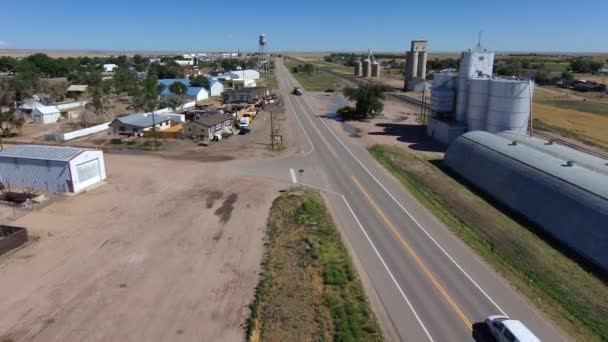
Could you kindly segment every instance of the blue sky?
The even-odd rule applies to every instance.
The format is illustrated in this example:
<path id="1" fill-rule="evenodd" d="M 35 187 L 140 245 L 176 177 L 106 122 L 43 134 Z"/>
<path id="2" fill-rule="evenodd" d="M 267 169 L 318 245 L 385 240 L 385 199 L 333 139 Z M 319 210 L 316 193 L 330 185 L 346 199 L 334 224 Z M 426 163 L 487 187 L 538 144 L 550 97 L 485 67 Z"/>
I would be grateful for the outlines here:
<path id="1" fill-rule="evenodd" d="M 269 49 L 276 51 L 324 51 L 339 50 L 358 51 L 370 48 L 376 51 L 406 51 L 412 39 L 428 39 L 431 51 L 459 51 L 476 45 L 478 30 L 484 30 L 483 46 L 499 51 L 531 51 L 608 52 L 608 0 L 573 1 L 569 0 L 495 0 L 477 1 L 469 0 L 395 1 L 377 0 L 373 1 L 317 0 L 304 1 L 284 0 L 247 1 L 167 0 L 34 0 L 22 1 L 0 0 L 2 14 L 0 21 L 0 48 L 138 50 L 186 50 L 199 51 L 240 50 L 251 51 L 257 49 L 257 35 L 263 31 L 269 36 Z"/>

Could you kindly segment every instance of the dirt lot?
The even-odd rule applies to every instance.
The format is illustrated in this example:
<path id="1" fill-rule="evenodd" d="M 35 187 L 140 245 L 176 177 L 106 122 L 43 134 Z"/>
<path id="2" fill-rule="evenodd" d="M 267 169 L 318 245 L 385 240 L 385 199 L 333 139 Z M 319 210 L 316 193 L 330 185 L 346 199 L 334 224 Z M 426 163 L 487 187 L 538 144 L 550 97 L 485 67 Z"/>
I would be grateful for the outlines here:
<path id="1" fill-rule="evenodd" d="M 59 200 L 17 220 L 14 224 L 27 227 L 30 234 L 39 238 L 20 249 L 0 258 L 0 278 L 5 290 L 0 293 L 0 341 L 99 341 L 184 340 L 233 341 L 242 339 L 243 331 L 241 326 L 248 313 L 247 305 L 251 302 L 257 280 L 262 251 L 263 230 L 269 208 L 280 186 L 269 181 L 258 180 L 251 182 L 243 178 L 222 178 L 224 164 L 169 160 L 153 156 L 122 154 L 106 154 L 109 182 L 91 191 Z"/>
<path id="2" fill-rule="evenodd" d="M 427 137 L 423 126 L 418 122 L 419 115 L 419 109 L 394 100 L 386 100 L 383 115 L 375 119 L 364 121 L 349 121 L 342 124 L 339 120 L 327 122 L 337 131 L 343 131 L 363 147 L 367 147 L 377 144 L 386 144 L 406 148 L 419 153 L 430 159 L 443 157 L 444 148 Z M 346 104 L 355 105 L 350 103 L 339 94 L 328 96 L 322 93 L 311 93 L 311 98 L 319 114 L 324 114 L 335 117 L 335 110 Z"/>

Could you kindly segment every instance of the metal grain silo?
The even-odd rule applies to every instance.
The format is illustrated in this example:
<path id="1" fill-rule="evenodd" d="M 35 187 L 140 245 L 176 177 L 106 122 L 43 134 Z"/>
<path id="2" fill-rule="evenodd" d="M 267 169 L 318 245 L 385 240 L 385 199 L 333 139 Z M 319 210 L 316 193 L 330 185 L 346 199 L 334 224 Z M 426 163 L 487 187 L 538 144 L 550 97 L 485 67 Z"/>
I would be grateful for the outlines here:
<path id="1" fill-rule="evenodd" d="M 448 88 L 453 89 L 457 88 L 455 83 L 457 80 L 458 74 L 453 72 L 439 72 L 434 74 L 433 83 L 433 88 L 445 87 Z"/>
<path id="2" fill-rule="evenodd" d="M 460 76 L 459 77 L 456 82 L 457 93 L 456 100 L 456 112 L 455 117 L 456 121 L 461 122 L 466 122 L 466 116 L 468 96 L 468 91 L 469 83 L 470 79 Z"/>
<path id="3" fill-rule="evenodd" d="M 490 80 L 490 93 L 488 103 L 488 109 L 486 130 L 494 133 L 508 130 L 523 134 L 527 132 L 528 123 L 530 118 L 530 109 L 533 91 L 533 81 L 527 81 L 495 78 Z"/>
<path id="4" fill-rule="evenodd" d="M 471 78 L 469 82 L 467 105 L 466 122 L 468 127 L 468 131 L 485 130 L 486 126 L 489 96 L 490 78 Z"/>
<path id="5" fill-rule="evenodd" d="M 371 62 L 369 59 L 365 59 L 362 63 L 362 77 L 368 78 L 371 77 Z"/>
<path id="6" fill-rule="evenodd" d="M 362 74 L 362 64 L 361 60 L 357 60 L 355 63 L 354 76 L 356 77 L 360 77 Z"/>
<path id="7" fill-rule="evenodd" d="M 375 62 L 372 63 L 371 68 L 371 77 L 378 78 L 380 77 L 380 73 L 381 67 L 380 63 L 379 63 L 375 61 Z"/>
<path id="8" fill-rule="evenodd" d="M 431 107 L 431 111 L 435 114 L 446 113 L 450 113 L 454 111 L 455 95 L 455 91 L 447 87 L 432 88 Z"/>

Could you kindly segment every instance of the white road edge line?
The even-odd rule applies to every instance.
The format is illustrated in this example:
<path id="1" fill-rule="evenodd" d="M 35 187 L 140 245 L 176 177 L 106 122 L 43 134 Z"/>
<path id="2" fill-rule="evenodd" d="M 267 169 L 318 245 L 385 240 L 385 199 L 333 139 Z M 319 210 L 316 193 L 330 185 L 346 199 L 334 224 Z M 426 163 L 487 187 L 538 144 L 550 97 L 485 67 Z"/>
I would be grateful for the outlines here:
<path id="1" fill-rule="evenodd" d="M 296 184 L 298 183 L 297 180 L 295 172 L 293 168 L 290 168 L 290 172 L 292 183 Z"/>
<path id="2" fill-rule="evenodd" d="M 319 118 L 319 120 L 335 138 L 357 162 L 374 180 L 389 196 L 412 220 L 424 233 L 465 276 L 484 296 L 491 303 L 499 310 L 501 314 L 508 316 L 505 312 L 480 286 L 456 261 L 432 236 L 414 217 L 409 211 L 405 209 L 393 195 L 371 172 L 354 154 L 341 140 L 325 122 Z M 303 101 L 316 117 L 318 118 L 316 111 L 309 105 L 307 101 Z"/>
<path id="3" fill-rule="evenodd" d="M 286 99 L 286 102 L 290 104 L 288 105 L 290 106 L 294 116 L 298 122 L 309 143 L 310 147 L 310 150 L 300 155 L 300 157 L 303 157 L 312 154 L 314 151 L 314 146 L 312 141 L 310 137 L 306 131 L 296 112 L 295 108 L 292 103 L 290 98 L 289 95 Z M 285 85 L 285 80 L 281 79 L 282 80 L 278 80 Z M 289 73 L 290 72 L 286 70 L 285 72 Z"/>
<path id="4" fill-rule="evenodd" d="M 364 235 L 387 272 L 401 295 L 414 315 L 419 324 L 424 331 L 427 336 L 430 342 L 434 342 L 432 337 L 416 311 L 408 298 L 402 289 L 391 271 L 380 254 L 375 245 L 372 241 L 367 232 L 364 228 L 350 205 L 343 194 L 339 194 L 348 208 L 351 214 L 354 218 Z"/>

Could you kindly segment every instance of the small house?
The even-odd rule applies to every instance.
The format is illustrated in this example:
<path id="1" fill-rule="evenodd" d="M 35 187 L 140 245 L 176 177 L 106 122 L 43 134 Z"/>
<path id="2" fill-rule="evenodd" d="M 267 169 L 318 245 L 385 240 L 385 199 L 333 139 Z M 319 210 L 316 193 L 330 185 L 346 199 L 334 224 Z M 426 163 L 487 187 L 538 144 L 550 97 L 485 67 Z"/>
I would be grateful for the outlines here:
<path id="1" fill-rule="evenodd" d="M 67 90 L 66 97 L 77 99 L 81 98 L 81 97 L 85 96 L 88 91 L 88 85 L 79 85 L 73 84 L 75 85 L 70 85 Z"/>
<path id="2" fill-rule="evenodd" d="M 224 102 L 229 103 L 249 103 L 262 98 L 266 96 L 270 95 L 270 90 L 266 87 L 251 87 L 253 88 L 230 89 L 223 92 L 223 98 Z"/>
<path id="3" fill-rule="evenodd" d="M 209 90 L 210 96 L 221 96 L 224 90 L 224 85 L 216 79 L 211 79 L 209 80 L 210 86 Z"/>
<path id="4" fill-rule="evenodd" d="M 50 106 L 38 105 L 33 109 L 32 114 L 32 118 L 35 123 L 46 124 L 54 123 L 58 121 L 61 116 L 60 110 L 55 106 Z"/>
<path id="5" fill-rule="evenodd" d="M 117 118 L 109 124 L 110 129 L 113 134 L 128 135 L 138 135 L 143 132 L 151 130 L 155 127 L 156 130 L 161 131 L 170 128 L 175 121 L 176 123 L 175 117 L 168 115 L 144 113 L 146 114 L 133 114 Z"/>
<path id="6" fill-rule="evenodd" d="M 187 138 L 194 139 L 213 140 L 216 135 L 225 132 L 232 133 L 232 129 L 234 122 L 234 117 L 230 114 L 213 114 L 199 117 L 195 120 L 187 122 L 183 126 L 183 136 Z"/>

